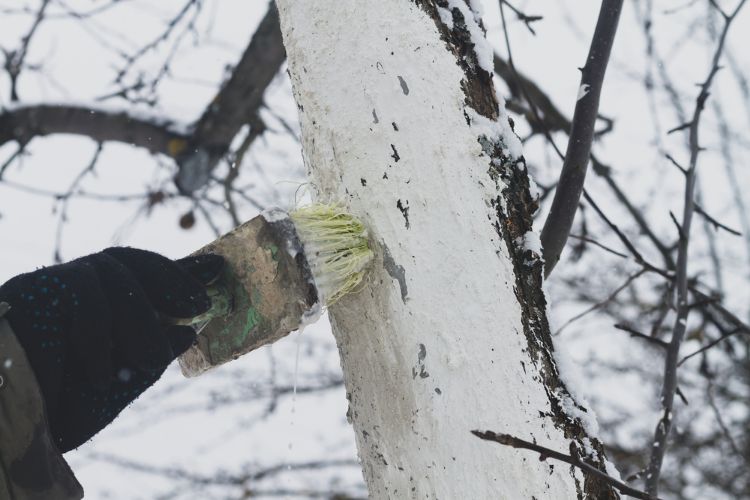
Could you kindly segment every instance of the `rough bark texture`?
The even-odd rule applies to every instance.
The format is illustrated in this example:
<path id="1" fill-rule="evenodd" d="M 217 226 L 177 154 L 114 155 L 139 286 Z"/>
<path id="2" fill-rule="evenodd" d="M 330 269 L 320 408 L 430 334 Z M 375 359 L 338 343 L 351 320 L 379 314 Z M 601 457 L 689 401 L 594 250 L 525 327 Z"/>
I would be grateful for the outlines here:
<path id="1" fill-rule="evenodd" d="M 471 429 L 492 429 L 521 437 L 554 449 L 567 450 L 570 438 L 578 440 L 581 448 L 593 451 L 589 461 L 603 468 L 601 445 L 587 435 L 582 422 L 563 411 L 574 405 L 556 370 L 541 284 L 541 264 L 535 251 L 526 247 L 536 202 L 529 195 L 527 176 L 517 142 L 496 99 L 490 77 L 475 54 L 476 18 L 459 2 L 386 0 L 376 3 L 279 0 L 280 17 L 303 134 L 303 153 L 320 200 L 340 202 L 368 224 L 378 258 L 362 291 L 339 301 L 330 314 L 341 356 L 353 424 L 367 484 L 372 498 L 617 498 L 610 489 L 561 464 L 539 462 L 534 455 L 485 443 L 471 436 Z"/>

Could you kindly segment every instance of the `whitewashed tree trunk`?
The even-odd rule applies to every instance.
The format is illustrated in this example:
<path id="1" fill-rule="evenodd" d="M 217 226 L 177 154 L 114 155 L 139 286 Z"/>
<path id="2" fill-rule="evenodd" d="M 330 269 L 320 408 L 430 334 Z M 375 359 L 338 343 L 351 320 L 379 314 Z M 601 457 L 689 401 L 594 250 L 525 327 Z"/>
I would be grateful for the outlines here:
<path id="1" fill-rule="evenodd" d="M 492 56 L 482 49 L 482 32 L 463 0 L 314 0 L 277 0 L 302 131 L 303 153 L 319 201 L 338 202 L 365 221 L 375 245 L 377 260 L 363 289 L 332 306 L 330 314 L 341 357 L 353 425 L 366 481 L 372 498 L 484 499 L 526 499 L 617 498 L 608 488 L 561 463 L 540 462 L 535 454 L 482 441 L 469 433 L 473 428 L 508 433 L 565 452 L 572 438 L 593 454 L 591 461 L 602 466 L 601 444 L 589 438 L 582 422 L 562 409 L 575 407 L 555 368 L 541 285 L 541 267 L 529 228 L 535 202 L 530 196 L 520 146 L 497 102 L 487 68 Z"/>

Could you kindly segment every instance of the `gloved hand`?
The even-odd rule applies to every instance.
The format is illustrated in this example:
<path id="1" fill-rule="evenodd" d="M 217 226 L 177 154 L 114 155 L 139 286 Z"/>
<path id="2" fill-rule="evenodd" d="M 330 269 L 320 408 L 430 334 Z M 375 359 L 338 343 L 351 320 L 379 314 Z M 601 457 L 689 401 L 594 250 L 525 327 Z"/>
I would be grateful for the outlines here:
<path id="1" fill-rule="evenodd" d="M 170 363 L 194 342 L 196 334 L 190 326 L 163 326 L 158 315 L 176 318 L 190 318 L 207 311 L 211 304 L 204 287 L 218 276 L 224 261 L 219 255 L 205 255 L 173 261 L 155 253 L 131 248 L 115 247 L 67 263 L 16 276 L 0 287 L 0 300 L 12 306 L 6 317 L 25 351 L 34 372 L 45 402 L 51 433 L 61 452 L 66 452 L 82 444 L 111 422 L 125 407 L 158 379 Z"/>

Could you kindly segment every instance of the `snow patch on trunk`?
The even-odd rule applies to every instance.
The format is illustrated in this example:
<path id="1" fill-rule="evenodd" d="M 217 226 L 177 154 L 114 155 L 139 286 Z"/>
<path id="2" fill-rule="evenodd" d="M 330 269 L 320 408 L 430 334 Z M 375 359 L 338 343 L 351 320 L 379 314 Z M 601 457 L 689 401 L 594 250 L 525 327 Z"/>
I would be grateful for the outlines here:
<path id="1" fill-rule="evenodd" d="M 482 29 L 479 24 L 481 20 L 481 11 L 482 7 L 480 1 L 471 1 L 471 8 L 466 4 L 464 0 L 448 0 L 449 9 L 458 9 L 461 13 L 471 37 L 471 41 L 474 45 L 478 63 L 482 69 L 491 74 L 494 72 L 493 53 L 493 49 L 485 37 Z M 451 21 L 451 28 L 453 24 Z"/>

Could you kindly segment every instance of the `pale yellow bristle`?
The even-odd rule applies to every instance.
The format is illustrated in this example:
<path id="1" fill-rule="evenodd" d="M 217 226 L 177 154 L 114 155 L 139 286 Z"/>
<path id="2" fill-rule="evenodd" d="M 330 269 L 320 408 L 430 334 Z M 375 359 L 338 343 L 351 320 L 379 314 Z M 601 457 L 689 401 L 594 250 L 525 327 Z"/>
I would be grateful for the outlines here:
<path id="1" fill-rule="evenodd" d="M 344 295 L 352 291 L 362 280 L 365 274 L 365 267 L 373 260 L 373 253 L 369 246 L 368 235 L 363 223 L 337 205 L 313 204 L 293 210 L 290 215 L 305 250 L 305 255 L 310 266 L 318 288 L 324 299 L 326 305 L 331 305 Z"/>

